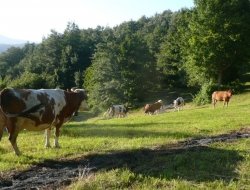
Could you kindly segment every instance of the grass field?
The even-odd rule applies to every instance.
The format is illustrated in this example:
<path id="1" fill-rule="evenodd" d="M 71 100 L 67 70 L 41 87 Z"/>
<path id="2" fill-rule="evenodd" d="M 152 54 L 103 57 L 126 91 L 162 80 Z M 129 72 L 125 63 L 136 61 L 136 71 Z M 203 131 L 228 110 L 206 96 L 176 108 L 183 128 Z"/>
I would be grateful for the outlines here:
<path id="1" fill-rule="evenodd" d="M 0 171 L 5 172 L 11 170 L 22 170 L 34 164 L 42 162 L 47 159 L 74 158 L 85 155 L 88 157 L 95 155 L 102 155 L 95 159 L 102 159 L 111 152 L 123 152 L 128 158 L 121 156 L 110 158 L 117 162 L 117 165 L 113 167 L 105 167 L 106 159 L 102 164 L 104 168 L 94 172 L 90 172 L 89 176 L 80 175 L 78 180 L 68 188 L 71 189 L 250 189 L 250 139 L 248 138 L 235 141 L 214 143 L 204 148 L 184 151 L 174 154 L 159 154 L 159 152 L 147 152 L 141 150 L 151 149 L 172 144 L 188 139 L 222 134 L 243 128 L 249 128 L 250 124 L 250 93 L 246 92 L 239 95 L 234 95 L 232 98 L 228 108 L 223 108 L 222 103 L 218 103 L 216 109 L 213 109 L 211 105 L 207 105 L 199 107 L 195 107 L 191 103 L 186 105 L 183 111 L 175 112 L 172 110 L 161 114 L 150 116 L 145 114 L 141 111 L 136 111 L 132 112 L 125 118 L 104 119 L 100 117 L 91 118 L 87 112 L 82 113 L 72 121 L 64 125 L 61 132 L 61 136 L 59 140 L 62 148 L 58 149 L 52 148 L 48 149 L 44 148 L 44 139 L 43 132 L 31 132 L 23 131 L 18 137 L 17 141 L 22 154 L 20 157 L 15 156 L 13 152 L 6 133 L 3 138 L 0 145 Z"/>

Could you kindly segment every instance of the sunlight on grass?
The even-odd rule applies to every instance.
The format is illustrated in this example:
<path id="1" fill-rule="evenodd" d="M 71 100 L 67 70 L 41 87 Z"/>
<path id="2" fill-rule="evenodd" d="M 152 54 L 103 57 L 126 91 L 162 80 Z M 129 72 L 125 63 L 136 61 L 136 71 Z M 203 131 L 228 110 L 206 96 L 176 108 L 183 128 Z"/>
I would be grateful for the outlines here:
<path id="1" fill-rule="evenodd" d="M 20 157 L 15 156 L 6 133 L 4 135 L 0 147 L 0 171 L 16 169 L 23 169 L 48 159 L 74 158 L 76 157 L 98 153 L 104 154 L 109 152 L 124 151 L 129 152 L 178 142 L 186 139 L 228 133 L 233 130 L 238 130 L 243 127 L 250 127 L 250 111 L 249 107 L 250 103 L 250 93 L 244 93 L 240 95 L 234 95 L 230 103 L 228 108 L 223 108 L 222 103 L 218 103 L 215 110 L 211 105 L 196 107 L 191 104 L 187 104 L 182 112 L 174 112 L 173 110 L 157 115 L 150 116 L 143 113 L 142 110 L 130 113 L 128 117 L 124 118 L 103 119 L 102 117 L 91 118 L 81 121 L 81 117 L 85 118 L 85 113 L 80 113 L 76 120 L 65 124 L 62 128 L 59 140 L 61 148 L 44 148 L 44 132 L 36 132 L 22 131 L 19 135 L 17 141 L 19 147 L 22 153 Z M 82 178 L 79 182 L 69 187 L 75 189 L 156 189 L 188 189 L 193 188 L 204 189 L 208 188 L 223 189 L 248 189 L 250 182 L 250 158 L 249 154 L 250 140 L 246 139 L 235 142 L 225 143 L 214 143 L 208 148 L 198 152 L 185 152 L 175 155 L 156 155 L 151 158 L 146 158 L 135 166 L 131 165 L 124 166 L 108 170 L 99 171 L 86 178 Z M 53 144 L 53 137 L 50 142 Z"/>

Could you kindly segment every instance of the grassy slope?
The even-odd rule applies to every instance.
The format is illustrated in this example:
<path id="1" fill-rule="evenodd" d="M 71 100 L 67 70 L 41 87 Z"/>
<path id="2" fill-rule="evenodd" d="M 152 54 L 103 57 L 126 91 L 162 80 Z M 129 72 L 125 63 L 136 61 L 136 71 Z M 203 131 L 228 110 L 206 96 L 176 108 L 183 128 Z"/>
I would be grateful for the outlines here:
<path id="1" fill-rule="evenodd" d="M 228 108 L 223 109 L 220 102 L 214 110 L 210 104 L 202 107 L 195 107 L 191 105 L 186 105 L 185 110 L 178 113 L 173 111 L 153 116 L 145 116 L 141 111 L 132 113 L 126 118 L 105 120 L 101 118 L 92 118 L 81 122 L 81 116 L 75 119 L 79 121 L 67 123 L 62 129 L 60 141 L 62 149 L 46 149 L 43 147 L 44 141 L 43 132 L 22 132 L 18 138 L 18 144 L 20 149 L 24 154 L 17 158 L 13 153 L 6 133 L 1 142 L 0 149 L 0 171 L 15 169 L 23 169 L 35 163 L 41 162 L 45 159 L 56 159 L 64 157 L 76 157 L 80 155 L 90 155 L 96 153 L 103 153 L 113 151 L 129 151 L 172 143 L 189 138 L 205 136 L 225 133 L 245 127 L 250 126 L 250 93 L 245 93 L 233 96 Z M 104 170 L 96 173 L 87 178 L 80 178 L 80 182 L 70 187 L 75 189 L 79 188 L 92 189 L 120 188 L 147 189 L 164 189 L 168 188 L 173 189 L 184 189 L 197 188 L 204 189 L 208 188 L 229 189 L 248 189 L 250 186 L 250 154 L 249 156 L 250 139 L 243 139 L 236 142 L 226 143 L 217 143 L 213 144 L 206 149 L 198 151 L 189 151 L 174 155 L 155 155 L 155 157 L 139 157 L 141 161 L 135 164 L 116 168 L 112 170 Z"/>

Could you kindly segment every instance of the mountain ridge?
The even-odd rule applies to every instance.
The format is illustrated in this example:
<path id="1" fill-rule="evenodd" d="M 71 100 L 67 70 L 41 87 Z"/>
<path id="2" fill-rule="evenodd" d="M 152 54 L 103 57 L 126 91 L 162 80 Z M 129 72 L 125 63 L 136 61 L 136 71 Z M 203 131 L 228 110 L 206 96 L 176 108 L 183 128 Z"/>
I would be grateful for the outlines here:
<path id="1" fill-rule="evenodd" d="M 12 38 L 2 35 L 0 35 L 0 53 L 4 52 L 5 51 L 11 47 L 22 47 L 26 44 L 25 43 L 29 42 L 26 40 L 16 39 Z"/>
<path id="2" fill-rule="evenodd" d="M 23 44 L 27 42 L 28 42 L 28 40 L 24 40 L 11 38 L 3 35 L 0 35 L 0 44 L 5 44 L 12 45 Z"/>

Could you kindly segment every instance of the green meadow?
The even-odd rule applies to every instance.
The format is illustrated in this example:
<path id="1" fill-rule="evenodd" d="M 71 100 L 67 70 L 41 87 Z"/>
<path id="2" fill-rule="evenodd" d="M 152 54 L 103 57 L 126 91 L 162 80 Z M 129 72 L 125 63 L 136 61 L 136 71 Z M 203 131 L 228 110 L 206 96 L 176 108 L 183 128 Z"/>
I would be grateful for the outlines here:
<path id="1" fill-rule="evenodd" d="M 79 176 L 74 183 L 67 187 L 69 189 L 250 189 L 250 138 L 244 138 L 232 141 L 220 142 L 213 143 L 202 148 L 182 151 L 170 154 L 160 153 L 159 149 L 188 139 L 219 135 L 250 127 L 250 92 L 245 92 L 238 95 L 233 95 L 228 108 L 224 108 L 221 102 L 217 103 L 215 110 L 210 104 L 198 107 L 188 103 L 185 105 L 184 109 L 179 112 L 172 110 L 156 115 L 145 115 L 142 110 L 132 111 L 124 118 L 119 118 L 105 119 L 102 117 L 91 117 L 90 112 L 82 112 L 76 117 L 62 127 L 61 134 L 59 140 L 61 147 L 60 149 L 44 147 L 44 132 L 35 132 L 23 131 L 19 134 L 17 142 L 22 155 L 18 157 L 15 155 L 9 142 L 7 133 L 5 133 L 0 145 L 0 170 L 2 173 L 15 170 L 23 170 L 35 164 L 40 163 L 48 159 L 58 160 L 62 158 L 69 159 L 73 159 L 81 156 L 92 157 L 97 156 L 101 161 L 99 171 L 91 172 L 87 176 L 78 174 Z M 110 158 L 118 164 L 111 167 L 106 167 Z M 110 153 L 116 153 L 117 156 L 109 157 Z"/>

